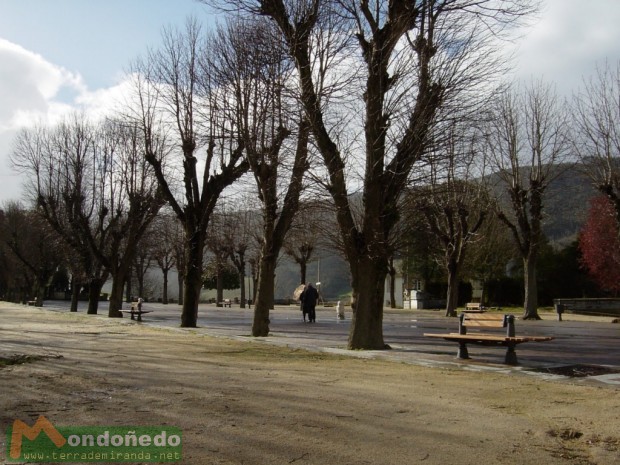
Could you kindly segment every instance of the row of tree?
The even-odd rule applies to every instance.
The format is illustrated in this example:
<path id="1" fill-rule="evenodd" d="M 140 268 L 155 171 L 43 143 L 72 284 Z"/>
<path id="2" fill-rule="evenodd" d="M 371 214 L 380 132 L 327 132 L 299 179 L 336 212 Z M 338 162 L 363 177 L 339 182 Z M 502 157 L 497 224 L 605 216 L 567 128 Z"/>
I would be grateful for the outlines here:
<path id="1" fill-rule="evenodd" d="M 543 194 L 551 179 L 551 168 L 570 154 L 595 159 L 597 186 L 620 207 L 616 170 L 617 146 L 599 113 L 618 95 L 616 74 L 602 70 L 598 87 L 592 82 L 577 99 L 576 118 L 570 118 L 552 89 L 539 83 L 520 89 L 503 89 L 500 81 L 507 67 L 501 52 L 501 40 L 510 37 L 511 29 L 534 11 L 534 1 L 457 0 L 240 0 L 204 2 L 235 13 L 213 33 L 205 33 L 196 20 L 188 20 L 185 30 L 165 30 L 162 45 L 132 65 L 133 91 L 116 115 L 97 125 L 76 114 L 55 128 L 38 127 L 24 131 L 16 141 L 13 160 L 30 178 L 29 193 L 38 211 L 74 255 L 75 275 L 88 282 L 94 295 L 109 273 L 113 281 L 109 314 L 118 317 L 124 284 L 142 237 L 163 206 L 167 204 L 183 229 L 183 258 L 176 263 L 184 281 L 182 327 L 196 326 L 205 252 L 218 200 L 240 194 L 252 178 L 262 220 L 252 335 L 265 337 L 269 332 L 269 311 L 272 306 L 276 263 L 303 198 L 330 205 L 339 232 L 337 242 L 351 269 L 353 310 L 349 347 L 353 349 L 385 348 L 382 331 L 384 284 L 392 258 L 403 246 L 404 233 L 417 226 L 419 212 L 444 249 L 449 282 L 448 314 L 454 313 L 456 287 L 468 244 L 478 239 L 485 219 L 494 213 L 511 232 L 525 266 L 525 318 L 537 318 L 536 264 L 542 240 Z M 506 197 L 497 201 L 486 184 L 491 163 Z M 245 251 L 242 245 L 234 248 L 239 273 L 244 275 Z"/>

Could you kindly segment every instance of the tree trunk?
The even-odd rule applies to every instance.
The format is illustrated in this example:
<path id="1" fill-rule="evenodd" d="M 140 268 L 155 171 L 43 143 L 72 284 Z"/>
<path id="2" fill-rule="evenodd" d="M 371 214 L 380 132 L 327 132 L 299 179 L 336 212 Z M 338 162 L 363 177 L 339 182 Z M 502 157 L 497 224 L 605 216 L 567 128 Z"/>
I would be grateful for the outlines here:
<path id="1" fill-rule="evenodd" d="M 104 284 L 104 280 L 97 278 L 91 278 L 88 284 L 89 295 L 88 307 L 87 314 L 97 314 L 101 290 Z"/>
<path id="2" fill-rule="evenodd" d="M 44 287 L 41 283 L 41 280 L 37 278 L 35 281 L 35 287 L 34 291 L 35 297 L 35 306 L 38 307 L 43 307 L 43 303 Z"/>
<path id="3" fill-rule="evenodd" d="M 189 327 L 193 328 L 197 327 L 198 308 L 203 280 L 203 263 L 204 241 L 200 240 L 199 234 L 195 234 L 189 240 L 186 262 L 187 266 L 185 272 L 183 299 L 183 307 L 181 319 L 181 327 Z"/>
<path id="4" fill-rule="evenodd" d="M 276 259 L 269 255 L 262 258 L 260 263 L 259 274 L 257 282 L 257 290 L 254 305 L 254 318 L 252 330 L 253 337 L 265 337 L 269 335 L 269 327 L 270 321 L 269 317 L 270 309 L 273 308 Z"/>
<path id="5" fill-rule="evenodd" d="M 162 303 L 164 304 L 168 304 L 168 270 L 163 270 L 163 282 L 162 299 Z"/>
<path id="6" fill-rule="evenodd" d="M 81 284 L 72 276 L 71 285 L 71 297 L 70 312 L 77 312 L 78 308 L 79 296 L 81 288 Z"/>
<path id="7" fill-rule="evenodd" d="M 300 263 L 300 275 L 301 277 L 300 284 L 306 284 L 307 274 L 307 262 L 304 260 L 303 259 Z"/>
<path id="8" fill-rule="evenodd" d="M 455 260 L 450 260 L 447 269 L 447 285 L 446 308 L 446 317 L 453 317 L 457 315 L 459 288 L 459 267 Z"/>
<path id="9" fill-rule="evenodd" d="M 524 312 L 523 319 L 531 319 L 540 320 L 541 318 L 538 314 L 537 307 L 538 309 L 537 272 L 536 254 L 530 254 L 530 256 L 524 259 L 524 289 L 525 293 L 524 306 Z"/>
<path id="10" fill-rule="evenodd" d="M 385 281 L 387 273 L 386 260 L 380 260 L 380 265 L 370 259 L 368 262 L 363 261 L 352 271 L 353 289 L 352 316 L 348 345 L 349 349 L 383 350 L 390 347 L 385 344 L 383 336 L 383 302 Z"/>
<path id="11" fill-rule="evenodd" d="M 245 308 L 246 306 L 246 299 L 245 278 L 245 263 L 244 263 L 239 271 L 240 291 L 240 308 Z"/>
<path id="12" fill-rule="evenodd" d="M 184 288 L 185 290 L 184 281 L 184 275 L 181 271 L 177 270 L 178 293 L 178 305 L 183 305 L 184 303 Z"/>
<path id="13" fill-rule="evenodd" d="M 393 264 L 393 257 L 391 257 L 389 261 L 388 273 L 389 275 L 389 281 L 390 303 L 390 308 L 396 308 L 396 300 L 395 291 L 396 283 L 395 279 L 396 275 L 396 270 Z"/>
<path id="14" fill-rule="evenodd" d="M 459 285 L 457 276 L 453 273 L 448 273 L 447 295 L 446 312 L 445 316 L 449 317 L 453 317 L 457 316 L 458 299 Z"/>
<path id="15" fill-rule="evenodd" d="M 112 288 L 109 299 L 109 304 L 108 317 L 113 318 L 119 318 L 123 316 L 119 310 L 122 310 L 123 296 L 124 287 L 126 280 L 126 273 L 120 269 L 116 271 L 114 278 L 113 276 Z"/>

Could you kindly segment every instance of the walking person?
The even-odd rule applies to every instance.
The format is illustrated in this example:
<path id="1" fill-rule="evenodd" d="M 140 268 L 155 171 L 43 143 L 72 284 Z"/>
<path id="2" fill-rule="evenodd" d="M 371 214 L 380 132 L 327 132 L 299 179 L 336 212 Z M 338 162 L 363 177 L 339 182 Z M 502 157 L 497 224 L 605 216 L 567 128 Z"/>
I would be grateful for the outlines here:
<path id="1" fill-rule="evenodd" d="M 316 322 L 316 314 L 315 310 L 316 304 L 318 300 L 319 295 L 317 289 L 313 287 L 311 283 L 308 283 L 304 290 L 301 294 L 300 297 L 304 320 L 307 313 L 308 314 L 309 322 Z"/>

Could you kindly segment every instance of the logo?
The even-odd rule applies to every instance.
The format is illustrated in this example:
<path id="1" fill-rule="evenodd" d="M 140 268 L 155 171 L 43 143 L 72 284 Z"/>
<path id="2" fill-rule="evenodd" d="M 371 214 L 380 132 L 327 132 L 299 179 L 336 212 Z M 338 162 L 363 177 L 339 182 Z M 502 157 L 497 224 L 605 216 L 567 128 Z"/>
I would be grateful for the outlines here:
<path id="1" fill-rule="evenodd" d="M 9 461 L 34 463 L 43 462 L 73 462 L 78 461 L 101 462 L 120 462 L 133 461 L 156 462 L 173 462 L 182 460 L 182 434 L 179 428 L 167 426 L 84 426 L 56 427 L 44 416 L 40 416 L 32 427 L 20 420 L 15 420 L 7 432 L 7 456 Z"/>
<path id="2" fill-rule="evenodd" d="M 22 439 L 24 436 L 31 441 L 34 441 L 39 435 L 43 431 L 58 449 L 65 445 L 67 441 L 49 421 L 46 417 L 40 416 L 35 423 L 32 428 L 28 427 L 25 423 L 20 420 L 15 420 L 12 428 L 10 444 L 10 451 L 9 456 L 13 459 L 17 459 L 21 456 L 22 448 Z"/>

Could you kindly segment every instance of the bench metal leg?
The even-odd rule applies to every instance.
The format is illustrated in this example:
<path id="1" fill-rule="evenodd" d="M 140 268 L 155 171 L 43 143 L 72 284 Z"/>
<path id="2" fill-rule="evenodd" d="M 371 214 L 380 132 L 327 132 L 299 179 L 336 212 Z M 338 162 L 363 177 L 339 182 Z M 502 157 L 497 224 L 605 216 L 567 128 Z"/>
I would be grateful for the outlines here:
<path id="1" fill-rule="evenodd" d="M 457 354 L 457 358 L 462 359 L 468 359 L 470 358 L 468 353 L 467 344 L 464 342 L 459 342 L 459 348 Z"/>
<path id="2" fill-rule="evenodd" d="M 505 364 L 510 365 L 518 365 L 518 362 L 516 354 L 515 347 L 513 346 L 508 346 L 507 349 L 505 357 Z"/>
<path id="3" fill-rule="evenodd" d="M 134 312 L 131 312 L 130 315 L 131 320 L 135 320 L 134 316 Z"/>
<path id="4" fill-rule="evenodd" d="M 137 321 L 140 322 L 142 321 L 141 313 L 138 313 Z"/>

